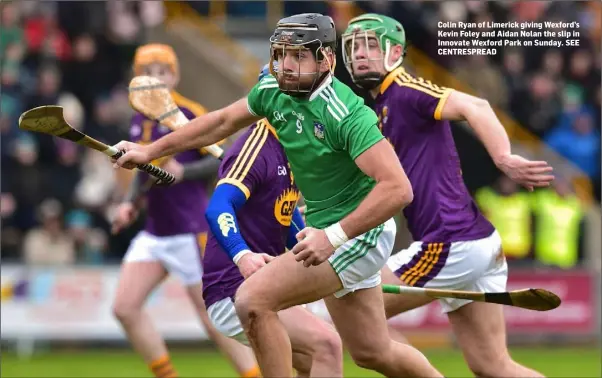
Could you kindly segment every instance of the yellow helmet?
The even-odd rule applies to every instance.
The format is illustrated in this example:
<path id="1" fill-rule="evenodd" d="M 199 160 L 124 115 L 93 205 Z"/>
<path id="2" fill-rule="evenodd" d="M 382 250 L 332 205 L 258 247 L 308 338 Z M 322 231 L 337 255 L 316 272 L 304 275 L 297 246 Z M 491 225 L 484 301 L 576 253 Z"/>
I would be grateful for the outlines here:
<path id="1" fill-rule="evenodd" d="M 139 47 L 136 51 L 134 58 L 134 64 L 133 66 L 135 75 L 142 75 L 142 67 L 154 63 L 167 64 L 175 75 L 179 75 L 179 66 L 177 57 L 172 47 L 164 44 L 148 44 Z"/>

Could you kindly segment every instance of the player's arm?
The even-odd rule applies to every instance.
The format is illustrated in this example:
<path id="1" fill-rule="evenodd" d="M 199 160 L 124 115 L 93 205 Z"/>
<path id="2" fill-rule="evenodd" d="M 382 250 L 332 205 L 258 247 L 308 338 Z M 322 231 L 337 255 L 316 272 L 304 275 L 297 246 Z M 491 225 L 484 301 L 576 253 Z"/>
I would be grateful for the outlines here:
<path id="1" fill-rule="evenodd" d="M 217 186 L 209 202 L 205 215 L 211 230 L 222 250 L 226 252 L 232 261 L 237 263 L 241 256 L 252 251 L 250 249 L 240 233 L 240 228 L 236 213 L 246 202 L 247 198 L 243 190 L 232 184 L 222 184 Z"/>
<path id="2" fill-rule="evenodd" d="M 214 176 L 218 169 L 220 165 L 220 161 L 212 156 L 208 156 L 200 160 L 185 164 L 182 166 L 181 181 L 207 180 Z"/>
<path id="3" fill-rule="evenodd" d="M 369 148 L 355 159 L 357 166 L 367 175 L 376 181 L 376 185 L 355 210 L 339 222 L 339 226 L 333 224 L 333 230 L 340 226 L 348 239 L 356 237 L 384 223 L 413 201 L 413 192 L 410 182 L 393 149 L 386 140 L 382 139 Z"/>
<path id="4" fill-rule="evenodd" d="M 191 149 L 204 147 L 218 142 L 233 134 L 237 131 L 262 118 L 252 114 L 247 104 L 247 98 L 243 98 L 232 104 L 224 108 L 203 115 L 192 120 L 184 126 L 172 132 L 149 145 L 146 152 L 151 160 Z"/>
<path id="5" fill-rule="evenodd" d="M 441 119 L 456 121 L 467 121 L 470 127 L 473 129 L 495 163 L 498 164 L 502 161 L 504 157 L 511 154 L 511 144 L 507 133 L 488 101 L 453 89 L 447 97 L 441 111 Z"/>

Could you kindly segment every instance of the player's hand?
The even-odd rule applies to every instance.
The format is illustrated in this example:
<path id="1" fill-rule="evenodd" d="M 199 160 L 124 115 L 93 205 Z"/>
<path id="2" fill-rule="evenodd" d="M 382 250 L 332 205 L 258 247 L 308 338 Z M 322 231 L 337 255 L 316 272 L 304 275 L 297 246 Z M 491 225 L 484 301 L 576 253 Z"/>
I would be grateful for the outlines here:
<path id="1" fill-rule="evenodd" d="M 171 158 L 163 165 L 162 169 L 163 168 L 170 173 L 174 175 L 175 179 L 174 184 L 180 182 L 181 182 L 183 175 L 183 169 L 184 171 L 183 165 L 173 158 Z"/>
<path id="2" fill-rule="evenodd" d="M 118 168 L 120 167 L 128 169 L 134 169 L 137 165 L 149 163 L 152 159 L 148 151 L 148 147 L 139 144 L 126 141 L 122 141 L 117 144 L 113 147 L 121 151 L 125 149 L 126 153 L 116 160 L 112 159 L 114 164 L 114 168 Z"/>
<path id="3" fill-rule="evenodd" d="M 275 257 L 269 255 L 264 253 L 247 253 L 241 257 L 237 264 L 240 272 L 245 279 L 249 277 L 264 266 L 275 258 Z"/>
<path id="4" fill-rule="evenodd" d="M 308 267 L 313 265 L 318 266 L 325 261 L 334 253 L 335 249 L 328 239 L 324 230 L 321 230 L 310 227 L 306 227 L 296 235 L 298 242 L 292 250 L 292 253 L 296 255 L 296 260 L 300 262 L 303 261 L 303 266 Z"/>
<path id="5" fill-rule="evenodd" d="M 115 217 L 112 222 L 111 233 L 116 234 L 133 223 L 136 219 L 138 215 L 138 211 L 134 204 L 130 202 L 124 202 L 118 206 Z"/>
<path id="6" fill-rule="evenodd" d="M 530 191 L 532 191 L 537 187 L 548 187 L 555 177 L 550 173 L 554 170 L 546 161 L 531 161 L 518 155 L 509 154 L 503 157 L 496 162 L 497 167 L 514 181 L 525 187 Z"/>

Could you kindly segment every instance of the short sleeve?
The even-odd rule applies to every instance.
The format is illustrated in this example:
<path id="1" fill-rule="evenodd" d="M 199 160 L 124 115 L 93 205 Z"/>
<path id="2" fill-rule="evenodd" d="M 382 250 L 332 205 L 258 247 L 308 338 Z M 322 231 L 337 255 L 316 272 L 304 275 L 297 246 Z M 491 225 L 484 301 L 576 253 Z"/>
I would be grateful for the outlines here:
<path id="1" fill-rule="evenodd" d="M 268 164 L 265 155 L 262 151 L 268 136 L 269 130 L 265 127 L 258 127 L 253 131 L 257 133 L 256 137 L 249 137 L 241 149 L 232 154 L 227 154 L 218 171 L 218 186 L 227 183 L 238 187 L 245 195 L 247 199 L 262 185 L 262 183 L 268 179 Z M 254 134 L 249 135 L 254 136 Z"/>
<path id="2" fill-rule="evenodd" d="M 412 81 L 404 82 L 400 85 L 411 89 L 406 92 L 404 102 L 409 103 L 416 111 L 419 116 L 424 119 L 430 119 L 441 120 L 443 108 L 447 99 L 453 90 L 452 88 L 440 87 L 427 81 L 418 79 L 413 79 Z"/>
<path id="3" fill-rule="evenodd" d="M 342 120 L 337 126 L 337 134 L 338 138 L 335 142 L 338 144 L 337 148 L 347 151 L 352 159 L 354 160 L 371 147 L 384 138 L 378 127 L 378 119 L 375 113 L 371 109 L 363 105 L 354 112 Z"/>
<path id="4" fill-rule="evenodd" d="M 260 81 L 252 88 L 247 97 L 247 104 L 249 112 L 254 116 L 263 117 L 267 115 L 267 112 L 264 106 L 268 103 L 267 98 L 274 89 L 278 90 L 278 84 L 276 78 L 270 75 L 268 75 Z"/>

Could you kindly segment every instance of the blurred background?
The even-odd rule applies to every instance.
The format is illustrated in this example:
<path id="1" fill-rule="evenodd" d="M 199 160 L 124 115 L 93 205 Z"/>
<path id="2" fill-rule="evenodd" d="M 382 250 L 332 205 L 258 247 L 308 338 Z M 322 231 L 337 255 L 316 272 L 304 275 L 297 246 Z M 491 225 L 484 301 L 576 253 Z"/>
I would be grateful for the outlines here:
<path id="1" fill-rule="evenodd" d="M 544 287 L 561 295 L 564 305 L 548 314 L 507 308 L 509 341 L 513 344 L 535 343 L 539 346 L 515 349 L 519 358 L 541 364 L 546 375 L 600 376 L 599 350 L 600 332 L 600 297 L 601 229 L 600 198 L 601 64 L 602 2 L 562 2 L 526 1 L 489 2 L 475 1 L 197 1 L 110 1 L 96 2 L 16 1 L 0 3 L 1 94 L 0 99 L 1 175 L 2 345 L 17 347 L 2 355 L 5 376 L 146 376 L 145 366 L 132 355 L 117 368 L 91 371 L 87 360 L 72 361 L 69 353 L 88 353 L 89 358 L 111 358 L 114 345 L 126 346 L 120 328 L 112 318 L 110 308 L 120 260 L 144 219 L 117 236 L 109 235 L 111 214 L 124 192 L 108 160 L 103 155 L 58 139 L 19 131 L 16 120 L 23 111 L 41 105 L 63 105 L 67 119 L 74 127 L 110 145 L 127 138 L 131 110 L 126 99 L 133 55 L 138 45 L 154 42 L 172 44 L 179 58 L 182 77 L 178 92 L 212 110 L 241 97 L 255 84 L 260 67 L 269 60 L 269 36 L 278 18 L 295 13 L 318 12 L 333 16 L 341 33 L 350 18 L 365 12 L 385 13 L 403 23 L 409 44 L 405 65 L 410 72 L 439 84 L 488 98 L 511 136 L 515 152 L 531 158 L 548 160 L 558 176 L 554 188 L 528 193 L 500 175 L 484 149 L 462 122 L 453 127 L 465 179 L 479 206 L 500 231 L 511 266 L 509 288 Z M 437 56 L 437 21 L 579 21 L 580 46 L 560 49 L 539 47 L 498 49 L 497 56 Z M 415 344 L 430 351 L 425 354 L 449 368 L 442 371 L 454 377 L 468 374 L 448 332 L 447 320 L 434 304 L 390 320 Z M 206 338 L 176 282 L 170 281 L 152 297 L 148 306 L 164 335 L 174 344 L 197 345 Z M 180 355 L 181 364 L 190 363 L 189 376 L 228 376 L 230 369 L 211 349 L 204 350 L 205 366 L 196 366 L 198 348 Z M 401 218 L 396 251 L 412 241 Z M 352 86 L 338 49 L 337 77 Z M 10 356 L 24 357 L 45 350 L 37 365 Z M 65 343 L 71 348 L 61 358 L 54 354 Z M 84 347 L 112 345 L 108 352 Z M 585 349 L 566 349 L 573 345 L 587 345 Z M 315 310 L 325 316 L 324 309 L 316 303 Z M 354 87 L 370 103 L 364 92 Z M 567 361 L 553 365 L 550 361 Z"/>

